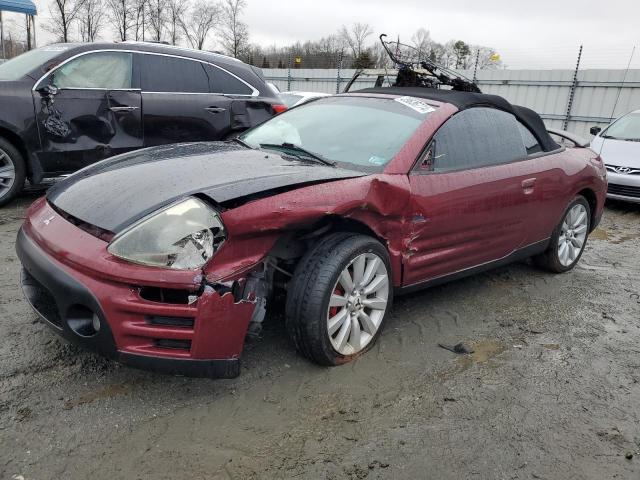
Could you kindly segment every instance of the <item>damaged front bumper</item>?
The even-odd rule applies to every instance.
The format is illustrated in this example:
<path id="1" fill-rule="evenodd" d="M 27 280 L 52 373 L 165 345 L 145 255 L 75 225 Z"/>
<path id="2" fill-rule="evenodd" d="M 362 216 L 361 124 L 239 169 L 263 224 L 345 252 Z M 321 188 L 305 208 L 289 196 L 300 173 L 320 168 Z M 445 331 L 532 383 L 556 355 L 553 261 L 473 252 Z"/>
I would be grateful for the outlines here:
<path id="1" fill-rule="evenodd" d="M 240 374 L 240 358 L 248 325 L 261 303 L 254 298 L 238 300 L 231 289 L 223 285 L 207 285 L 201 277 L 190 272 L 159 270 L 154 271 L 111 258 L 106 251 L 106 243 L 72 225 L 42 200 L 32 208 L 25 224 L 18 234 L 16 249 L 23 266 L 22 283 L 25 296 L 38 314 L 54 331 L 68 340 L 131 366 L 166 373 L 197 377 L 232 378 Z"/>

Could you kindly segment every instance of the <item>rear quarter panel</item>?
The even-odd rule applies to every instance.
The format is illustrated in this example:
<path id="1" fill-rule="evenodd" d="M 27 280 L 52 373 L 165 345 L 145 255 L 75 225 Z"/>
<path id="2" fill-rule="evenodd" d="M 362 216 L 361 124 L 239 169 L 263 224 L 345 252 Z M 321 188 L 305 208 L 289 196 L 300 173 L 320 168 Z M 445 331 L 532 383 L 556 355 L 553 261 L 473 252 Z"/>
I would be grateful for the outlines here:
<path id="1" fill-rule="evenodd" d="M 589 148 L 568 148 L 563 151 L 534 159 L 536 171 L 531 171 L 532 175 L 538 177 L 535 194 L 532 200 L 536 204 L 532 210 L 535 222 L 531 222 L 528 243 L 533 243 L 550 237 L 554 229 L 559 223 L 566 208 L 573 198 L 581 192 L 588 191 L 592 192 L 595 199 L 595 207 L 592 213 L 592 223 L 602 215 L 607 190 L 606 172 L 598 155 Z"/>

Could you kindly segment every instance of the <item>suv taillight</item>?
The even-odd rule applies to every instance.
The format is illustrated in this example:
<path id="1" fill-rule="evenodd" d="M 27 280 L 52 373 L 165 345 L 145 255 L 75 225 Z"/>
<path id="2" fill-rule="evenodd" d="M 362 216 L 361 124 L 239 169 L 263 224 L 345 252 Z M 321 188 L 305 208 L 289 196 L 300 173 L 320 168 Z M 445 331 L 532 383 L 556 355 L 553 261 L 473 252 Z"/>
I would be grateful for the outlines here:
<path id="1" fill-rule="evenodd" d="M 279 114 L 287 110 L 287 106 L 283 104 L 273 104 L 272 107 L 273 111 L 277 114 Z"/>

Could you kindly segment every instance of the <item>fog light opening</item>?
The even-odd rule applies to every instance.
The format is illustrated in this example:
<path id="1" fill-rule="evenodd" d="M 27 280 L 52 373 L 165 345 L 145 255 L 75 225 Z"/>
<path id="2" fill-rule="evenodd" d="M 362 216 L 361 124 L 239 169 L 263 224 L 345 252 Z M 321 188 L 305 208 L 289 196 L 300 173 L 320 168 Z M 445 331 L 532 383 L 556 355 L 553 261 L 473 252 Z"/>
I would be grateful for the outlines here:
<path id="1" fill-rule="evenodd" d="M 79 305 L 75 305 L 70 307 L 67 313 L 67 323 L 72 331 L 76 334 L 82 337 L 90 337 L 94 336 L 99 332 L 101 325 L 101 321 L 98 315 L 89 308 Z"/>

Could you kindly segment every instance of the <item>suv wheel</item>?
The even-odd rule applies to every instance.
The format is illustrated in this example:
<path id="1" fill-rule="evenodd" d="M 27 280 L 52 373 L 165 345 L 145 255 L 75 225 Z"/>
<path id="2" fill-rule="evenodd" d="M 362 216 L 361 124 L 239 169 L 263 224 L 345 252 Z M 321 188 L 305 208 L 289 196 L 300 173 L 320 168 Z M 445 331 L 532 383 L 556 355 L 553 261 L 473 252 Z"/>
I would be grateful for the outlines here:
<path id="1" fill-rule="evenodd" d="M 296 269 L 287 298 L 286 317 L 287 330 L 299 352 L 311 360 L 322 365 L 337 365 L 347 362 L 371 348 L 380 334 L 386 314 L 391 308 L 393 292 L 388 254 L 385 248 L 376 240 L 366 236 L 352 233 L 335 233 L 323 239 L 303 257 Z"/>
<path id="2" fill-rule="evenodd" d="M 0 137 L 0 206 L 4 205 L 14 198 L 23 189 L 25 178 L 25 165 L 22 156 L 15 147 L 4 139 Z"/>

